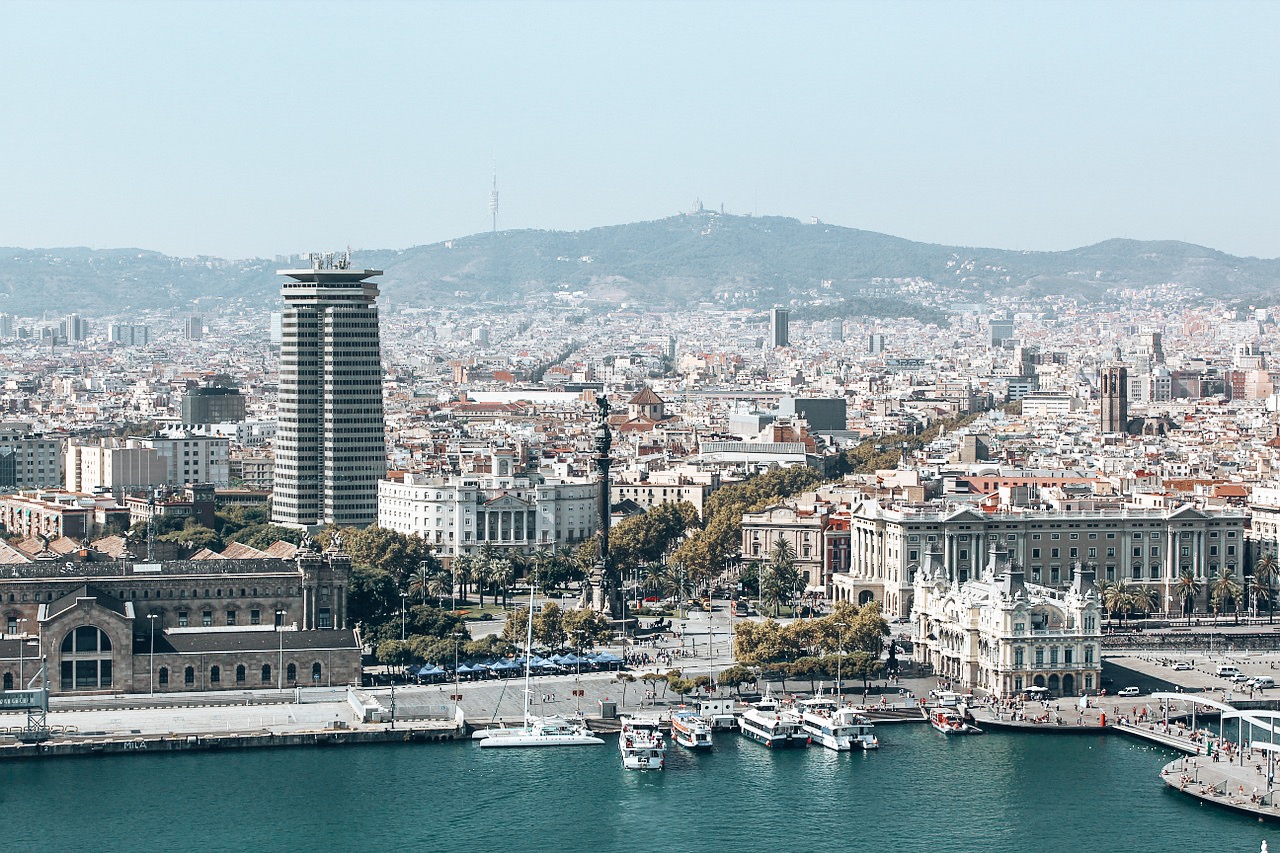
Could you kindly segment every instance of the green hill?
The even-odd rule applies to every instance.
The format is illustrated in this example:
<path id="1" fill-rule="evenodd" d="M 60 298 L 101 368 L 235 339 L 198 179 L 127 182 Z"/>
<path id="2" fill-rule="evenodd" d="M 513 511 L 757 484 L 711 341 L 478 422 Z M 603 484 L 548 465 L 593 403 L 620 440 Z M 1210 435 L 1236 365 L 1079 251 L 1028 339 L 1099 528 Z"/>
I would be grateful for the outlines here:
<path id="1" fill-rule="evenodd" d="M 353 258 L 359 266 L 382 268 L 385 305 L 418 306 L 548 298 L 557 291 L 581 292 L 592 300 L 681 306 L 706 302 L 756 307 L 792 302 L 826 313 L 913 313 L 945 310 L 947 302 L 983 302 L 987 293 L 1041 298 L 1053 294 L 1073 295 L 1087 302 L 1103 299 L 1108 289 L 1176 283 L 1201 290 L 1206 296 L 1243 299 L 1271 292 L 1280 281 L 1280 261 L 1237 257 L 1187 243 L 1114 240 L 1059 253 L 943 246 L 827 224 L 804 224 L 795 219 L 698 213 L 574 232 L 524 230 L 481 234 L 403 250 L 360 250 Z M 23 314 L 74 309 L 86 314 L 118 313 L 133 308 L 180 307 L 202 296 L 274 305 L 278 300 L 277 264 L 264 260 L 179 259 L 141 250 L 0 250 L 0 310 Z M 941 288 L 920 287 L 930 281 Z"/>

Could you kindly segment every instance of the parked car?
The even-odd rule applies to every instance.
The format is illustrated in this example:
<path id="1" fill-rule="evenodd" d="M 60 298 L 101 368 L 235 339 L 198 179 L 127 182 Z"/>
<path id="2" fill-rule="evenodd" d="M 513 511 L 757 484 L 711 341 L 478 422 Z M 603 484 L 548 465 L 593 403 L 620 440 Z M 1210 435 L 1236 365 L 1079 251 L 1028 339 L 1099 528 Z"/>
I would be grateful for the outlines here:
<path id="1" fill-rule="evenodd" d="M 1172 669 L 1175 671 L 1191 671 L 1193 668 L 1189 662 L 1185 661 L 1179 661 L 1173 664 Z"/>
<path id="2" fill-rule="evenodd" d="M 1117 695 L 1121 697 L 1130 697 L 1139 696 L 1141 692 L 1139 688 L 1135 686 L 1129 686 L 1118 691 Z"/>
<path id="3" fill-rule="evenodd" d="M 1235 683 L 1241 683 L 1251 681 L 1250 677 L 1240 673 L 1235 674 L 1237 675 L 1231 676 L 1229 680 Z"/>

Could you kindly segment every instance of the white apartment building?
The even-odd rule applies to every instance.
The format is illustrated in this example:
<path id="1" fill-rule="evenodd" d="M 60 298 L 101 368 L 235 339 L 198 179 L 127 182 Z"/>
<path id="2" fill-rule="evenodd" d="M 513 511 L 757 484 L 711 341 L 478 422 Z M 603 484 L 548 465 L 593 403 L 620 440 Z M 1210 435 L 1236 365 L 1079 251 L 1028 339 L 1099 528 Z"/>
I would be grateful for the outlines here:
<path id="1" fill-rule="evenodd" d="M 94 443 L 68 442 L 65 453 L 65 487 L 69 492 L 92 493 L 103 491 L 121 492 L 153 488 L 166 484 L 169 474 L 169 461 L 153 448 L 129 446 L 125 440 L 114 438 L 103 438 Z"/>
<path id="2" fill-rule="evenodd" d="M 593 480 L 475 474 L 441 477 L 407 474 L 402 481 L 380 480 L 378 492 L 378 526 L 418 536 L 431 542 L 443 558 L 479 551 L 483 545 L 525 553 L 583 542 L 597 532 L 597 485 Z"/>
<path id="3" fill-rule="evenodd" d="M 960 582 L 949 575 L 938 552 L 934 551 L 916 576 L 914 588 L 915 608 L 912 617 L 913 659 L 919 664 L 930 665 L 936 674 L 952 681 L 958 691 L 982 690 L 1002 699 L 1013 697 L 1032 687 L 1044 688 L 1057 697 L 1096 691 L 1101 684 L 1101 618 L 1099 597 L 1090 571 L 1081 571 L 1065 590 L 1025 582 L 1025 574 L 1000 551 L 993 551 L 979 578 Z"/>

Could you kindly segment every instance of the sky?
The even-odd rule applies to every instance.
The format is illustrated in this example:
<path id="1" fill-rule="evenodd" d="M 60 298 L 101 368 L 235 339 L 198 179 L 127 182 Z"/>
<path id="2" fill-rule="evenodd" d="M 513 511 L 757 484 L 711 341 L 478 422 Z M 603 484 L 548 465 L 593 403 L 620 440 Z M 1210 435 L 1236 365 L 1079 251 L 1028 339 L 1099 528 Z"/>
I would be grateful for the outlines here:
<path id="1" fill-rule="evenodd" d="M 1185 240 L 1243 256 L 1280 257 L 1280 2 L 747 2 L 533 2 L 259 2 L 3 0 L 0 27 L 8 34 L 0 58 L 0 246 L 142 248 L 183 256 L 260 257 L 344 248 L 408 248 L 490 229 L 489 194 L 496 170 L 500 229 L 580 229 L 661 218 L 704 204 L 730 213 L 792 216 L 941 244 L 1058 251 L 1115 237 Z"/>

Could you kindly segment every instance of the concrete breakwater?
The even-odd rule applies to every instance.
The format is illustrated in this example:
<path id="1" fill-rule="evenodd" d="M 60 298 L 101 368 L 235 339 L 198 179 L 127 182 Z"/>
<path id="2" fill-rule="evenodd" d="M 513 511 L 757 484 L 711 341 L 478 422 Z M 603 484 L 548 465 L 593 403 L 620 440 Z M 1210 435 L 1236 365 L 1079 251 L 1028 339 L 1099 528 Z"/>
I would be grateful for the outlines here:
<path id="1" fill-rule="evenodd" d="M 105 755 L 144 754 L 260 748 L 317 747 L 369 744 L 423 743 L 447 741 L 461 737 L 465 733 L 457 725 L 413 725 L 372 729 L 328 729 L 315 731 L 214 733 L 123 735 L 96 737 L 62 737 L 38 743 L 0 743 L 0 760 Z"/>

